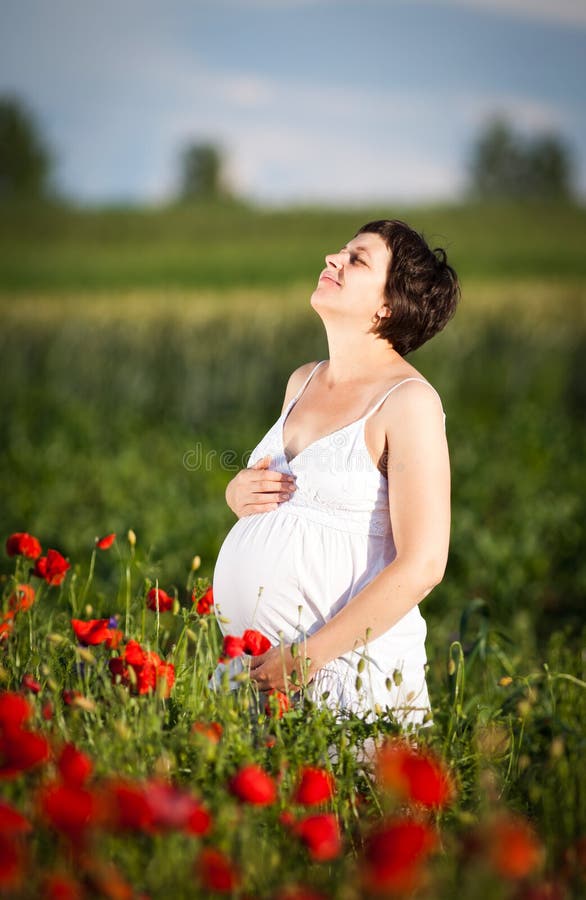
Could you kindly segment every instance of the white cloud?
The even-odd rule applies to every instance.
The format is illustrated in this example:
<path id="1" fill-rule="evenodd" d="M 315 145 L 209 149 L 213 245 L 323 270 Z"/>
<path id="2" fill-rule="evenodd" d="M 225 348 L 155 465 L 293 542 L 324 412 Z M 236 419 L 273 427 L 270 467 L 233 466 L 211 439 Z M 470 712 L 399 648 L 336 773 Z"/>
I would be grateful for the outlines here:
<path id="1" fill-rule="evenodd" d="M 262 107 L 274 98 L 273 86 L 268 79 L 248 74 L 214 76 L 211 89 L 227 100 L 239 106 L 249 108 Z"/>

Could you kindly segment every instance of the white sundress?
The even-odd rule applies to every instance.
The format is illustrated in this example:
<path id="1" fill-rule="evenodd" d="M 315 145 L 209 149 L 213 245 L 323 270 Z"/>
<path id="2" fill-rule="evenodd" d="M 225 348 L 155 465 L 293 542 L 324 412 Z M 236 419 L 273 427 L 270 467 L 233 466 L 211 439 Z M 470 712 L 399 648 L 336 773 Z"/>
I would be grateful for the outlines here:
<path id="1" fill-rule="evenodd" d="M 274 510 L 241 517 L 228 533 L 219 551 L 213 577 L 214 604 L 222 634 L 240 635 L 250 627 L 264 633 L 273 645 L 296 643 L 318 630 L 396 557 L 389 512 L 387 480 L 374 464 L 364 440 L 365 422 L 400 385 L 414 380 L 429 384 L 421 378 L 409 377 L 390 388 L 364 416 L 313 442 L 289 461 L 283 446 L 283 422 L 318 368 L 327 360 L 322 360 L 315 366 L 296 395 L 251 453 L 248 468 L 270 453 L 269 468 L 296 476 L 296 490 Z M 385 633 L 364 646 L 335 659 L 319 670 L 308 688 L 313 701 L 341 712 L 350 711 L 371 720 L 375 713 L 388 707 L 401 725 L 420 725 L 431 718 L 425 676 L 427 627 L 417 604 Z M 220 684 L 220 665 L 210 683 Z M 359 678 L 358 665 L 364 659 Z"/>

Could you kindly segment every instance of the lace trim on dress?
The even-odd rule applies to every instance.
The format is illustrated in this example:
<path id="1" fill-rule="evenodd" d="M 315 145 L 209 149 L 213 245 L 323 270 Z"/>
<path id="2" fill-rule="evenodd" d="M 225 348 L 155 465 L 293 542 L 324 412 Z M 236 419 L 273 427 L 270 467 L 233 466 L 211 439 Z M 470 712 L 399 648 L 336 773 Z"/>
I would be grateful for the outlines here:
<path id="1" fill-rule="evenodd" d="M 367 511 L 361 512 L 350 510 L 340 504 L 336 504 L 327 499 L 314 496 L 304 502 L 297 497 L 291 499 L 280 505 L 278 509 L 273 511 L 274 515 L 280 513 L 298 516 L 341 531 L 369 536 L 387 537 L 392 533 L 388 511 L 381 513 Z"/>

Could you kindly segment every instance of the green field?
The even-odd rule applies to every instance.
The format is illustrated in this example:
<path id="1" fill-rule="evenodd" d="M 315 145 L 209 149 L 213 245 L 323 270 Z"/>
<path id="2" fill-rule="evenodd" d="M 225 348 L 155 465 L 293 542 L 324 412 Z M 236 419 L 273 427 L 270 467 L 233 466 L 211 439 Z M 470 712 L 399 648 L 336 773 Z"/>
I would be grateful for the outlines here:
<path id="1" fill-rule="evenodd" d="M 27 530 L 71 559 L 68 588 L 56 593 L 53 629 L 65 633 L 71 608 L 82 616 L 81 598 L 95 536 L 115 531 L 123 543 L 129 527 L 139 536 L 133 563 L 132 628 L 139 629 L 146 579 L 178 594 L 184 606 L 192 556 L 201 555 L 201 578 L 211 578 L 215 556 L 235 518 L 224 502 L 224 488 L 234 473 L 221 463 L 220 453 L 232 450 L 240 465 L 279 413 L 289 372 L 304 362 L 328 356 L 324 330 L 308 301 L 326 252 L 338 249 L 367 220 L 392 214 L 422 230 L 432 246 L 443 246 L 462 279 L 462 307 L 444 332 L 408 358 L 441 393 L 452 466 L 452 539 L 446 576 L 421 606 L 428 625 L 429 684 L 437 727 L 433 741 L 457 769 L 463 786 L 458 806 L 447 818 L 448 830 L 484 814 L 490 793 L 483 767 L 492 773 L 498 798 L 532 819 L 547 847 L 547 873 L 560 873 L 567 848 L 586 833 L 584 766 L 584 697 L 583 610 L 586 593 L 584 460 L 586 456 L 586 208 L 495 206 L 331 211 L 305 210 L 202 209 L 71 211 L 51 209 L 5 212 L 0 220 L 1 399 L 0 518 L 3 535 Z M 86 712 L 67 725 L 73 738 L 109 765 L 145 774 L 163 751 L 178 757 L 185 730 L 194 717 L 232 716 L 202 696 L 190 694 L 191 658 L 176 659 L 184 667 L 175 700 L 151 710 L 149 721 L 138 726 L 139 705 L 127 715 L 151 748 L 138 763 L 139 746 L 107 749 L 97 730 L 119 720 L 118 699 L 103 720 Z M 99 554 L 87 598 L 95 616 L 123 613 L 124 553 L 118 566 Z M 13 689 L 27 665 L 42 677 L 43 612 L 40 604 L 32 618 L 39 633 L 23 659 L 12 648 L 4 682 Z M 234 748 L 224 747 L 207 770 L 212 785 L 248 754 L 268 764 L 250 735 Z M 488 763 L 478 755 L 478 732 L 493 722 L 508 733 L 507 750 Z M 167 655 L 181 623 L 175 620 L 166 637 L 149 629 L 141 636 Z M 70 663 L 51 661 L 51 678 L 69 688 L 76 684 Z M 297 719 L 283 725 L 283 757 L 300 762 L 293 745 Z M 186 777 L 202 788 L 206 773 L 198 761 Z M 11 587 L 12 562 L 3 557 L 5 604 Z M 321 759 L 323 742 L 306 746 L 307 758 Z M 138 874 L 141 864 L 119 852 L 121 864 Z M 462 647 L 463 661 L 455 672 L 448 668 L 450 646 L 453 659 Z M 90 680 L 83 688 L 102 703 L 102 688 Z M 141 888 L 166 896 L 154 875 Z M 499 886 L 477 897 L 513 897 Z M 335 874 L 336 896 L 344 896 L 342 869 Z M 188 464 L 196 450 L 208 461 L 194 468 Z M 247 823 L 245 846 L 253 846 L 254 826 Z M 240 854 L 232 838 L 224 838 L 225 849 Z M 339 775 L 351 792 L 351 771 Z M 261 889 L 272 897 L 273 875 Z M 508 689 L 498 684 L 503 675 L 513 678 Z M 441 884 L 457 884 L 456 869 Z"/>
<path id="2" fill-rule="evenodd" d="M 279 414 L 288 374 L 301 363 L 328 355 L 324 331 L 308 300 L 325 252 L 344 243 L 360 224 L 383 211 L 326 212 L 308 211 L 257 212 L 240 209 L 74 212 L 49 210 L 6 218 L 1 229 L 2 397 L 1 517 L 4 530 L 35 529 L 73 554 L 89 546 L 96 533 L 133 527 L 154 564 L 164 559 L 167 579 L 179 583 L 186 559 L 199 552 L 207 575 L 233 516 L 223 501 L 224 486 L 232 475 L 219 465 L 219 453 L 232 449 L 241 461 Z M 579 609 L 586 578 L 580 556 L 584 386 L 581 361 L 586 319 L 585 239 L 586 215 L 583 209 L 492 207 L 394 211 L 443 243 L 462 277 L 462 303 L 448 330 L 410 357 L 443 396 L 452 461 L 454 515 L 451 559 L 445 581 L 428 601 L 428 615 L 436 609 L 460 609 L 464 598 L 481 593 L 500 615 L 527 607 L 536 618 Z M 196 446 L 209 455 L 206 468 L 186 469 L 183 459 Z"/>
<path id="3" fill-rule="evenodd" d="M 431 246 L 443 246 L 465 284 L 468 280 L 583 279 L 586 269 L 583 249 L 586 230 L 586 208 L 533 204 L 522 207 L 509 205 L 417 208 L 377 208 L 327 211 L 307 209 L 266 211 L 241 207 L 184 207 L 153 211 L 112 210 L 90 212 L 50 209 L 5 211 L 0 218 L 0 293 L 40 291 L 50 293 L 103 290 L 168 289 L 221 291 L 237 287 L 278 289 L 314 281 L 323 264 L 323 255 L 341 247 L 364 222 L 383 217 L 403 218 L 425 235 Z"/>

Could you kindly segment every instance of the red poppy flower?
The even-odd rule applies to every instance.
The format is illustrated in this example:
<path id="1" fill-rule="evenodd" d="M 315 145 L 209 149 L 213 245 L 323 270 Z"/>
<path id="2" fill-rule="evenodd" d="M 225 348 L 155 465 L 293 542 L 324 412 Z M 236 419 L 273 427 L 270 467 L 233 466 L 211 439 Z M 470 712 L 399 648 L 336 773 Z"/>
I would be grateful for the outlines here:
<path id="1" fill-rule="evenodd" d="M 86 829 L 93 824 L 99 811 L 99 804 L 95 795 L 87 789 L 81 786 L 54 782 L 44 785 L 39 794 L 39 805 L 42 816 L 53 827 L 75 841 L 82 838 Z"/>
<path id="2" fill-rule="evenodd" d="M 35 598 L 35 591 L 31 584 L 18 584 L 14 592 L 9 598 L 9 606 L 15 613 L 28 610 L 33 605 Z"/>
<path id="3" fill-rule="evenodd" d="M 147 593 L 147 607 L 155 612 L 158 608 L 159 612 L 165 612 L 173 609 L 174 602 L 174 598 L 159 588 L 154 587 Z"/>
<path id="4" fill-rule="evenodd" d="M 136 669 L 138 693 L 142 694 L 157 688 L 158 683 L 161 683 L 161 689 L 165 696 L 169 696 L 170 691 L 174 681 L 174 668 L 172 664 L 164 663 L 155 652 L 151 651 L 147 653 L 145 662 L 142 667 Z"/>
<path id="5" fill-rule="evenodd" d="M 242 655 L 245 651 L 243 638 L 230 635 L 225 635 L 223 642 L 222 658 L 233 658 Z"/>
<path id="6" fill-rule="evenodd" d="M 147 653 L 136 640 L 129 640 L 124 650 L 124 659 L 127 663 L 136 668 L 142 667 L 147 662 Z"/>
<path id="7" fill-rule="evenodd" d="M 12 835 L 31 832 L 32 826 L 28 819 L 17 810 L 7 803 L 0 801 L 0 834 L 8 834 Z"/>
<path id="8" fill-rule="evenodd" d="M 380 748 L 377 755 L 377 769 L 380 782 L 403 798 L 430 808 L 438 808 L 447 805 L 452 799 L 454 792 L 453 784 L 445 765 L 428 751 L 417 751 L 402 739 L 391 739 Z"/>
<path id="9" fill-rule="evenodd" d="M 111 674 L 112 685 L 118 681 L 122 685 L 126 687 L 130 686 L 129 668 L 125 665 L 124 658 L 121 656 L 111 658 L 108 662 L 108 666 Z"/>
<path id="10" fill-rule="evenodd" d="M 122 684 L 131 688 L 139 694 L 145 694 L 152 690 L 158 689 L 164 698 L 169 696 L 175 681 L 175 673 L 174 664 L 162 661 L 156 652 L 144 650 L 138 642 L 130 640 L 121 655 L 109 660 L 109 666 L 113 684 L 118 676 Z M 133 670 L 134 679 L 130 674 L 129 666 Z"/>
<path id="11" fill-rule="evenodd" d="M 186 833 L 198 836 L 207 834 L 211 825 L 211 816 L 205 807 L 194 803 L 184 827 Z"/>
<path id="12" fill-rule="evenodd" d="M 150 833 L 154 831 L 154 812 L 148 801 L 144 787 L 141 783 L 128 780 L 115 778 L 108 780 L 102 784 L 102 795 L 108 823 L 110 827 L 121 830 L 142 831 Z"/>
<path id="13" fill-rule="evenodd" d="M 212 743 L 218 743 L 223 733 L 223 728 L 221 724 L 217 722 L 206 723 L 204 722 L 194 722 L 191 727 L 191 734 L 200 734 L 204 736 Z"/>
<path id="14" fill-rule="evenodd" d="M 498 874 L 504 878 L 514 880 L 524 878 L 539 868 L 543 858 L 543 848 L 536 835 L 528 823 L 522 818 L 507 813 L 498 816 L 491 822 L 486 825 L 486 842 L 489 861 Z"/>
<path id="15" fill-rule="evenodd" d="M 26 698 L 20 693 L 5 691 L 0 694 L 0 731 L 7 733 L 13 731 L 19 732 L 24 724 L 32 717 L 32 709 Z"/>
<path id="16" fill-rule="evenodd" d="M 90 758 L 71 743 L 67 743 L 63 747 L 57 760 L 57 766 L 62 779 L 65 783 L 75 786 L 81 786 L 87 781 L 93 770 L 93 764 Z"/>
<path id="17" fill-rule="evenodd" d="M 41 545 L 37 538 L 27 533 L 14 533 L 6 540 L 6 551 L 9 556 L 21 555 L 31 559 L 37 559 L 41 554 L 42 550 Z"/>
<path id="18" fill-rule="evenodd" d="M 139 695 L 145 694 L 156 689 L 157 677 L 157 668 L 152 658 L 148 657 L 142 667 L 135 669 L 136 679 L 136 689 Z"/>
<path id="19" fill-rule="evenodd" d="M 175 681 L 175 669 L 173 664 L 163 661 L 159 661 L 156 671 L 157 688 L 160 693 L 159 695 L 165 698 L 169 697 Z"/>
<path id="20" fill-rule="evenodd" d="M 316 767 L 306 767 L 302 769 L 300 781 L 295 794 L 294 801 L 301 804 L 308 805 L 318 804 L 329 800 L 334 796 L 335 788 L 335 779 L 330 773 L 323 769 Z"/>
<path id="21" fill-rule="evenodd" d="M 414 889 L 420 881 L 423 864 L 437 844 L 436 834 L 427 824 L 410 819 L 403 818 L 391 821 L 375 831 L 367 839 L 362 869 L 363 884 L 369 890 L 383 890 L 401 892 L 408 892 Z"/>
<path id="22" fill-rule="evenodd" d="M 242 638 L 244 645 L 244 651 L 253 656 L 260 656 L 271 648 L 270 641 L 258 631 L 254 629 L 248 629 L 243 632 Z"/>
<path id="23" fill-rule="evenodd" d="M 122 630 L 114 628 L 109 628 L 107 638 L 106 636 L 105 644 L 108 649 L 117 649 L 124 637 L 124 634 Z"/>
<path id="24" fill-rule="evenodd" d="M 258 764 L 248 764 L 240 769 L 230 781 L 230 790 L 242 801 L 255 805 L 269 805 L 275 801 L 277 794 L 276 786 L 274 780 Z"/>
<path id="25" fill-rule="evenodd" d="M 50 755 L 50 747 L 48 741 L 40 734 L 24 730 L 11 729 L 0 735 L 0 779 L 15 777 L 28 770 L 46 761 Z"/>
<path id="26" fill-rule="evenodd" d="M 71 619 L 71 624 L 78 642 L 86 646 L 94 646 L 103 643 L 107 640 L 110 631 L 109 624 L 109 619 L 94 619 L 86 621 L 75 619 Z"/>
<path id="27" fill-rule="evenodd" d="M 69 706 L 74 705 L 75 701 L 79 698 L 83 697 L 83 694 L 79 691 L 71 689 L 64 689 L 61 694 L 62 699 L 65 704 Z"/>
<path id="28" fill-rule="evenodd" d="M 2 619 L 0 619 L 0 642 L 7 640 L 13 632 L 14 624 L 14 612 L 8 610 L 4 615 Z"/>
<path id="29" fill-rule="evenodd" d="M 24 689 L 29 691 L 34 694 L 38 694 L 41 690 L 41 684 L 36 680 L 32 674 L 27 673 L 23 675 L 21 682 L 21 687 Z"/>
<path id="30" fill-rule="evenodd" d="M 42 884 L 42 897 L 46 900 L 84 900 L 85 892 L 78 882 L 70 876 L 59 872 L 44 874 Z"/>
<path id="31" fill-rule="evenodd" d="M 239 874 L 235 867 L 227 856 L 215 848 L 207 847 L 202 850 L 196 863 L 196 873 L 205 889 L 221 893 L 231 893 L 237 888 L 240 882 Z"/>
<path id="32" fill-rule="evenodd" d="M 268 698 L 264 708 L 265 713 L 269 716 L 272 716 L 279 719 L 283 717 L 284 714 L 290 710 L 291 704 L 288 695 L 276 689 L 272 689 L 268 694 Z"/>
<path id="33" fill-rule="evenodd" d="M 312 858 L 317 861 L 326 861 L 336 857 L 341 853 L 342 843 L 338 824 L 334 814 L 318 814 L 306 817 L 295 823 L 293 830 L 307 847 Z"/>
<path id="34" fill-rule="evenodd" d="M 71 619 L 71 624 L 77 639 L 79 643 L 85 646 L 96 646 L 103 643 L 110 649 L 116 649 L 124 637 L 122 630 L 110 627 L 110 619 L 97 619 L 85 621 L 76 619 Z"/>
<path id="35" fill-rule="evenodd" d="M 211 816 L 201 802 L 187 792 L 161 780 L 151 780 L 145 784 L 143 788 L 146 799 L 152 811 L 154 827 L 159 830 L 183 830 L 190 834 L 197 835 L 203 835 L 208 831 L 211 823 Z"/>
<path id="36" fill-rule="evenodd" d="M 57 550 L 49 549 L 47 556 L 37 559 L 33 574 L 44 579 L 49 586 L 59 586 L 63 581 L 67 571 L 70 567 L 70 564 Z"/>
<path id="37" fill-rule="evenodd" d="M 203 595 L 203 596 L 196 600 L 195 592 L 192 596 L 193 603 L 196 603 L 196 610 L 199 615 L 206 615 L 210 614 L 214 603 L 213 596 L 213 589 L 211 585 Z"/>
<path id="38" fill-rule="evenodd" d="M 53 705 L 50 701 L 46 701 L 43 705 L 41 711 L 42 718 L 46 721 L 50 721 L 53 717 L 54 711 Z"/>
<path id="39" fill-rule="evenodd" d="M 116 538 L 115 532 L 110 534 L 96 540 L 96 547 L 102 550 L 106 550 L 110 548 L 114 542 Z"/>
<path id="40" fill-rule="evenodd" d="M 26 867 L 25 862 L 25 856 L 21 842 L 10 835 L 0 833 L 0 890 L 8 892 L 19 891 L 23 881 Z"/>
<path id="41" fill-rule="evenodd" d="M 437 808 L 442 807 L 451 801 L 453 794 L 452 784 L 445 766 L 438 760 L 428 754 L 424 755 L 413 754 L 405 760 L 405 766 L 404 770 L 409 783 L 410 800 L 425 806 Z"/>
<path id="42" fill-rule="evenodd" d="M 291 885 L 282 889 L 274 896 L 274 900 L 327 900 L 326 896 L 310 887 L 304 886 Z"/>

